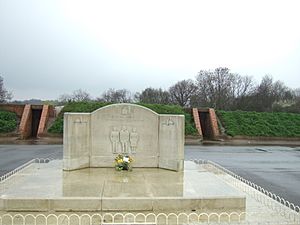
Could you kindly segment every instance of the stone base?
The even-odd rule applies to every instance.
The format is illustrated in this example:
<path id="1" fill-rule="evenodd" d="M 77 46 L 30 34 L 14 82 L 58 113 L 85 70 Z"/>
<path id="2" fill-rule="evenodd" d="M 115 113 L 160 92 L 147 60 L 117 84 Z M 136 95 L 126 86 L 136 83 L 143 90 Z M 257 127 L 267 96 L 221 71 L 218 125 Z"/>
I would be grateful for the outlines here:
<path id="1" fill-rule="evenodd" d="M 62 171 L 62 160 L 56 160 L 46 164 L 32 164 L 27 168 L 8 179 L 2 185 L 0 204 L 0 211 L 38 211 L 42 212 L 57 211 L 146 211 L 173 210 L 202 210 L 231 212 L 234 211 L 244 211 L 246 203 L 245 195 L 230 186 L 221 180 L 213 173 L 206 170 L 202 167 L 186 160 L 184 171 L 180 172 L 176 172 L 162 169 L 146 168 L 133 168 L 133 172 L 123 171 L 116 171 L 112 168 L 90 168 L 73 171 Z"/>

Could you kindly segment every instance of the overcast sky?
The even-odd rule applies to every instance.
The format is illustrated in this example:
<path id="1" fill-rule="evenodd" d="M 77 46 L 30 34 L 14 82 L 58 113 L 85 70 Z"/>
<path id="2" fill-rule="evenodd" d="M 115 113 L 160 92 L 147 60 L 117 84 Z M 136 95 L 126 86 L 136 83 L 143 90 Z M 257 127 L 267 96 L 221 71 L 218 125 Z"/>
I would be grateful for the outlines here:
<path id="1" fill-rule="evenodd" d="M 99 96 L 105 90 L 112 88 L 118 89 L 125 88 L 135 92 L 150 86 L 167 88 L 179 80 L 194 78 L 201 69 L 213 69 L 220 66 L 230 68 L 232 72 L 253 76 L 259 82 L 262 76 L 269 73 L 275 79 L 284 81 L 286 85 L 293 88 L 300 87 L 300 0 L 284 0 L 280 1 L 272 0 L 197 0 L 193 1 L 185 0 L 180 1 L 172 0 L 127 1 L 73 0 L 0 0 L 0 74 L 4 79 L 5 87 L 13 92 L 15 99 L 56 99 L 60 94 L 69 93 L 80 88 L 87 91 L 94 97 Z"/>

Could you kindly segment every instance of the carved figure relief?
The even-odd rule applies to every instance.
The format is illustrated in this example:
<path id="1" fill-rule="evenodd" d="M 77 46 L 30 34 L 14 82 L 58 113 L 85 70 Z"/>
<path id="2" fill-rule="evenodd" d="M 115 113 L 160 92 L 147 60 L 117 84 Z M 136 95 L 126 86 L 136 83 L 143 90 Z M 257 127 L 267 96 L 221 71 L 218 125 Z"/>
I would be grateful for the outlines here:
<path id="1" fill-rule="evenodd" d="M 120 132 L 120 140 L 122 153 L 129 153 L 129 144 L 130 136 L 129 132 L 125 126 L 123 126 Z"/>
<path id="2" fill-rule="evenodd" d="M 136 153 L 137 146 L 139 137 L 138 133 L 136 132 L 136 128 L 133 128 L 131 133 L 130 134 L 130 143 L 131 153 L 134 153 L 132 154 Z"/>
<path id="3" fill-rule="evenodd" d="M 125 127 L 127 126 L 123 126 L 120 130 L 120 132 L 115 126 L 113 129 L 110 134 L 110 140 L 112 144 L 112 153 L 114 154 L 121 153 L 125 153 L 129 154 L 130 153 L 135 154 L 137 149 L 139 139 L 139 135 L 136 130 L 136 128 L 132 128 L 132 130 L 130 133 L 129 130 Z M 119 147 L 120 145 L 120 149 Z"/>
<path id="4" fill-rule="evenodd" d="M 112 133 L 111 131 L 110 139 L 112 143 L 112 152 L 115 153 L 113 154 L 118 153 L 118 146 L 120 139 L 119 134 L 119 130 L 118 132 L 116 127 L 114 127 Z"/>

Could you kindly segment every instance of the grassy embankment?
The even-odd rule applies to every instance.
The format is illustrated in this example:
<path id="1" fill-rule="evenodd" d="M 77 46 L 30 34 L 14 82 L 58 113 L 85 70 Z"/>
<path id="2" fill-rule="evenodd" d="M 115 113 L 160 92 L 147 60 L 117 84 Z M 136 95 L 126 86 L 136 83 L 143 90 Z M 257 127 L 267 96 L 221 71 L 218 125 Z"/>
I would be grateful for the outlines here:
<path id="1" fill-rule="evenodd" d="M 300 137 L 300 114 L 292 113 L 284 113 L 282 112 L 278 113 L 256 112 L 232 111 L 217 111 L 217 114 L 221 122 L 225 129 L 226 134 L 232 136 L 257 136 L 266 137 Z"/>
<path id="2" fill-rule="evenodd" d="M 15 131 L 17 126 L 17 115 L 15 113 L 4 111 L 0 111 L 0 133 L 7 133 Z"/>
<path id="3" fill-rule="evenodd" d="M 52 133 L 61 134 L 63 133 L 63 114 L 66 112 L 91 112 L 97 109 L 110 104 L 111 103 L 89 102 L 72 102 L 74 103 L 69 103 L 65 105 L 65 106 L 60 114 L 49 129 L 48 128 L 48 132 Z M 197 131 L 194 124 L 191 114 L 185 112 L 183 108 L 179 106 L 175 105 L 170 105 L 148 104 L 139 104 L 152 110 L 159 114 L 176 114 L 185 115 L 185 134 L 188 135 L 193 135 L 197 134 Z"/>

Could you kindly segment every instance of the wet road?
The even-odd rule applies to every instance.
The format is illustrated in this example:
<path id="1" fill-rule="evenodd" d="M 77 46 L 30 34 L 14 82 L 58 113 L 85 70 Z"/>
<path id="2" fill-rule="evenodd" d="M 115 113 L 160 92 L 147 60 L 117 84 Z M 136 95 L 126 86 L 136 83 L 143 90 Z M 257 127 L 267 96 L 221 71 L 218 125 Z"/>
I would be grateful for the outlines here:
<path id="1" fill-rule="evenodd" d="M 295 204 L 300 205 L 300 147 L 290 148 L 292 147 L 262 146 L 185 146 L 185 158 L 188 159 L 194 158 L 211 160 L 255 183 Z M 62 145 L 0 145 L 0 176 L 5 173 L 34 158 L 62 158 Z"/>
<path id="2" fill-rule="evenodd" d="M 62 158 L 62 145 L 0 145 L 0 176 L 8 172 L 29 161 L 34 158 Z"/>

